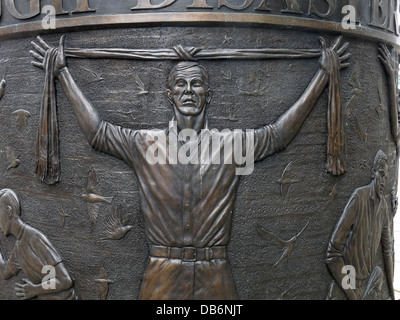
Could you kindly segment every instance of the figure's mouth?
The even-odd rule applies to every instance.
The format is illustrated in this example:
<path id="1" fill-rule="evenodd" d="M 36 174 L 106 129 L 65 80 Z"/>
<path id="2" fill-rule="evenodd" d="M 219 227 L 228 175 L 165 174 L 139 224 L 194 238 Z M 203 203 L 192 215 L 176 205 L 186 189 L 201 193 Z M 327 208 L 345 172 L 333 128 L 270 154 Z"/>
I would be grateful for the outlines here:
<path id="1" fill-rule="evenodd" d="M 194 100 L 190 99 L 186 99 L 183 101 L 183 105 L 188 104 L 193 104 L 196 102 Z"/>

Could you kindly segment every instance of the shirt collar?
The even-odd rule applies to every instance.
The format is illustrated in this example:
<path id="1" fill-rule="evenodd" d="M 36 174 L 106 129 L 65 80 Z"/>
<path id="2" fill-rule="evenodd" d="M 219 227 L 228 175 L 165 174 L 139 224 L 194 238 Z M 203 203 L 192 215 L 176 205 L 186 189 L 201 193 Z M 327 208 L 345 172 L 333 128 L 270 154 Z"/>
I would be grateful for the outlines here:
<path id="1" fill-rule="evenodd" d="M 378 202 L 382 200 L 377 196 L 375 188 L 374 181 L 372 181 L 371 183 L 370 192 L 369 190 L 369 195 L 370 199 L 374 202 L 378 201 Z"/>
<path id="2" fill-rule="evenodd" d="M 168 127 L 166 131 L 166 135 L 167 135 L 171 132 L 175 133 L 178 137 L 178 134 L 177 129 L 176 122 L 177 124 L 176 119 L 174 115 L 173 117 L 170 122 L 169 121 Z M 204 128 L 203 126 L 202 130 L 209 130 L 208 118 L 206 116 L 204 123 Z"/>
<path id="3" fill-rule="evenodd" d="M 16 240 L 20 240 L 22 237 L 25 230 L 26 224 L 24 223 L 22 223 L 21 228 L 16 238 L 18 239 Z"/>

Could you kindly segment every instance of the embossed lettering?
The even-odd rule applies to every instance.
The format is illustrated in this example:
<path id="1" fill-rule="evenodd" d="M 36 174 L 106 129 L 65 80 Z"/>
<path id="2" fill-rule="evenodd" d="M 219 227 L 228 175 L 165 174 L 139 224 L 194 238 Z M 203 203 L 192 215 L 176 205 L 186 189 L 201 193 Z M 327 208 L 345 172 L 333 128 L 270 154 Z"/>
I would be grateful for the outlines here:
<path id="1" fill-rule="evenodd" d="M 89 8 L 88 0 L 77 0 L 77 5 L 76 9 L 71 12 L 74 13 L 91 12 L 93 12 L 97 10 Z"/>
<path id="2" fill-rule="evenodd" d="M 372 0 L 371 5 L 371 21 L 370 25 L 378 28 L 385 29 L 398 35 L 399 35 L 398 22 L 398 16 L 397 18 L 398 10 L 398 3 L 395 9 L 395 0 Z"/>
<path id="3" fill-rule="evenodd" d="M 40 0 L 29 0 L 29 13 L 21 12 L 17 10 L 16 4 L 16 0 L 5 0 L 5 5 L 10 14 L 16 18 L 21 20 L 33 18 L 34 17 L 41 13 L 41 9 Z M 77 13 L 92 12 L 97 11 L 89 7 L 88 0 L 76 0 L 76 8 L 71 13 Z M 62 6 L 64 0 L 52 0 L 51 5 L 55 10 L 55 15 L 59 15 L 68 14 L 69 12 L 64 10 Z M 1 16 L 1 10 L 0 13 Z"/>
<path id="4" fill-rule="evenodd" d="M 68 13 L 70 12 L 63 10 L 62 6 L 63 0 L 52 0 L 52 5 L 55 9 L 55 15 L 69 14 Z"/>
<path id="5" fill-rule="evenodd" d="M 5 0 L 5 4 L 7 8 L 11 15 L 18 19 L 24 20 L 25 19 L 29 19 L 41 13 L 40 6 L 40 0 L 31 0 L 30 3 L 30 9 L 29 13 L 26 13 L 26 14 L 18 12 L 15 6 L 15 0 Z"/>
<path id="6" fill-rule="evenodd" d="M 372 22 L 369 24 L 379 28 L 383 28 L 384 29 L 387 24 L 388 3 L 388 1 L 386 0 L 372 0 L 371 3 L 372 3 L 371 10 L 372 8 L 371 16 Z"/>
<path id="7" fill-rule="evenodd" d="M 207 2 L 207 0 L 193 0 L 193 1 L 192 5 L 186 7 L 189 8 L 200 8 L 209 9 L 213 9 L 213 7 L 208 5 Z"/>
<path id="8" fill-rule="evenodd" d="M 131 8 L 131 10 L 150 9 L 157 9 L 165 7 L 170 5 L 176 1 L 177 0 L 165 0 L 161 3 L 157 5 L 151 4 L 151 0 L 138 0 L 137 4 L 135 7 Z M 197 2 L 199 1 L 194 1 Z"/>
<path id="9" fill-rule="evenodd" d="M 398 15 L 397 17 L 398 11 L 398 3 L 396 3 L 397 7 L 396 9 L 395 7 L 395 3 L 394 1 L 390 1 L 389 5 L 388 16 L 389 19 L 387 27 L 388 31 L 390 31 L 396 34 L 397 35 L 399 35 L 398 24 Z"/>
<path id="10" fill-rule="evenodd" d="M 322 13 L 316 8 L 314 4 L 314 0 L 310 0 L 309 5 L 309 11 L 308 13 L 309 15 L 314 14 L 321 18 L 327 18 L 331 16 L 334 12 L 336 7 L 336 2 L 333 0 L 326 0 L 326 1 L 328 4 L 328 10 L 326 13 Z"/>
<path id="11" fill-rule="evenodd" d="M 303 14 L 303 12 L 300 8 L 298 2 L 298 0 L 285 0 L 286 5 L 286 9 L 285 9 L 280 12 L 285 13 L 294 13 Z"/>
<path id="12" fill-rule="evenodd" d="M 244 0 L 244 3 L 241 5 L 234 5 L 230 3 L 229 4 L 229 0 L 219 0 L 218 3 L 218 8 L 225 6 L 231 9 L 236 10 L 243 10 L 249 7 L 253 2 L 253 0 Z"/>
<path id="13" fill-rule="evenodd" d="M 266 4 L 267 0 L 262 0 L 261 4 L 257 7 L 256 6 L 255 10 L 264 11 L 270 11 L 272 10 L 268 7 L 267 6 Z"/>

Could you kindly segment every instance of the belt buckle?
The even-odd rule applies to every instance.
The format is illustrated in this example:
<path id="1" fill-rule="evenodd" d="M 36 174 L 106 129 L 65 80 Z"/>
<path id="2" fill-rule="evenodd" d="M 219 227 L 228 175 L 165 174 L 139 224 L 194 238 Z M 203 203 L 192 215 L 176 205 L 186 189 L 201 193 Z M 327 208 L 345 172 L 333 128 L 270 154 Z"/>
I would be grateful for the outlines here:
<path id="1" fill-rule="evenodd" d="M 196 260 L 196 248 L 194 247 L 184 247 L 182 251 L 182 261 L 191 262 L 195 262 Z"/>

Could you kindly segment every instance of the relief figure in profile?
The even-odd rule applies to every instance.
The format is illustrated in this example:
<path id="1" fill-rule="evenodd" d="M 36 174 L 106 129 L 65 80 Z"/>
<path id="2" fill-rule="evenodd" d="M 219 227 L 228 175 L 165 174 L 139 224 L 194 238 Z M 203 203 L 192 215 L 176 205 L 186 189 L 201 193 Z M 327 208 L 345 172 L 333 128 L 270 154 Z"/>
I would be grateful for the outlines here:
<path id="1" fill-rule="evenodd" d="M 393 277 L 394 273 L 393 260 L 393 239 L 390 227 L 389 212 L 384 193 L 385 183 L 388 178 L 388 171 L 387 156 L 381 151 L 377 151 L 372 170 L 372 181 L 366 186 L 356 189 L 347 204 L 331 236 L 327 251 L 326 263 L 329 271 L 333 278 L 328 292 L 327 299 L 338 300 L 346 299 L 353 300 L 379 300 L 385 277 L 388 285 L 390 297 L 394 299 Z M 355 282 L 353 288 L 343 288 L 342 282 L 346 274 L 342 269 L 348 265 L 355 269 Z M 377 264 L 378 250 L 382 244 L 384 270 Z"/>
<path id="2" fill-rule="evenodd" d="M 77 299 L 73 285 L 73 281 L 66 268 L 58 252 L 43 233 L 28 225 L 23 222 L 20 217 L 21 211 L 19 201 L 15 192 L 9 189 L 4 189 L 0 191 L 0 228 L 5 236 L 12 235 L 16 238 L 16 242 L 8 260 L 4 260 L 3 256 L 0 252 L 0 276 L 4 279 L 8 279 L 17 274 L 22 270 L 25 276 L 21 283 L 17 283 L 15 287 L 16 295 L 22 299 L 30 299 L 34 298 L 42 300 L 73 300 Z M 47 268 L 52 268 L 53 272 L 48 273 L 50 283 L 46 285 L 47 275 Z"/>
<path id="3" fill-rule="evenodd" d="M 233 209 L 240 176 L 236 174 L 236 163 L 204 164 L 188 162 L 184 163 L 169 161 L 165 164 L 150 164 L 146 156 L 148 150 L 154 143 L 154 130 L 137 130 L 126 128 L 103 121 L 99 113 L 77 85 L 68 69 L 63 36 L 56 51 L 40 38 L 34 45 L 35 51 L 31 53 L 37 59 L 32 64 L 45 70 L 50 55 L 55 53 L 53 74 L 59 81 L 76 116 L 79 125 L 89 143 L 94 149 L 114 156 L 124 161 L 131 166 L 138 180 L 141 210 L 144 218 L 146 239 L 149 245 L 149 259 L 141 286 L 140 299 L 237 299 L 238 296 L 227 257 L 227 246 L 230 238 Z M 261 161 L 270 155 L 282 150 L 292 141 L 316 103 L 329 81 L 332 65 L 336 63 L 337 70 L 348 65 L 344 63 L 349 56 L 346 52 L 347 45 L 342 46 L 340 37 L 330 48 L 326 47 L 324 39 L 321 39 L 322 47 L 319 68 L 301 97 L 273 124 L 256 129 L 253 137 L 254 161 Z M 158 153 L 171 157 L 169 153 L 172 144 L 170 137 L 177 137 L 186 128 L 198 133 L 197 140 L 206 134 L 217 135 L 222 133 L 209 130 L 206 113 L 212 97 L 208 71 L 195 61 L 181 61 L 174 66 L 168 79 L 167 98 L 172 105 L 175 125 L 164 129 L 166 140 L 165 149 L 159 149 Z M 243 132 L 243 141 L 249 143 L 247 132 Z M 199 141 L 195 140 L 193 144 L 198 147 Z"/>

